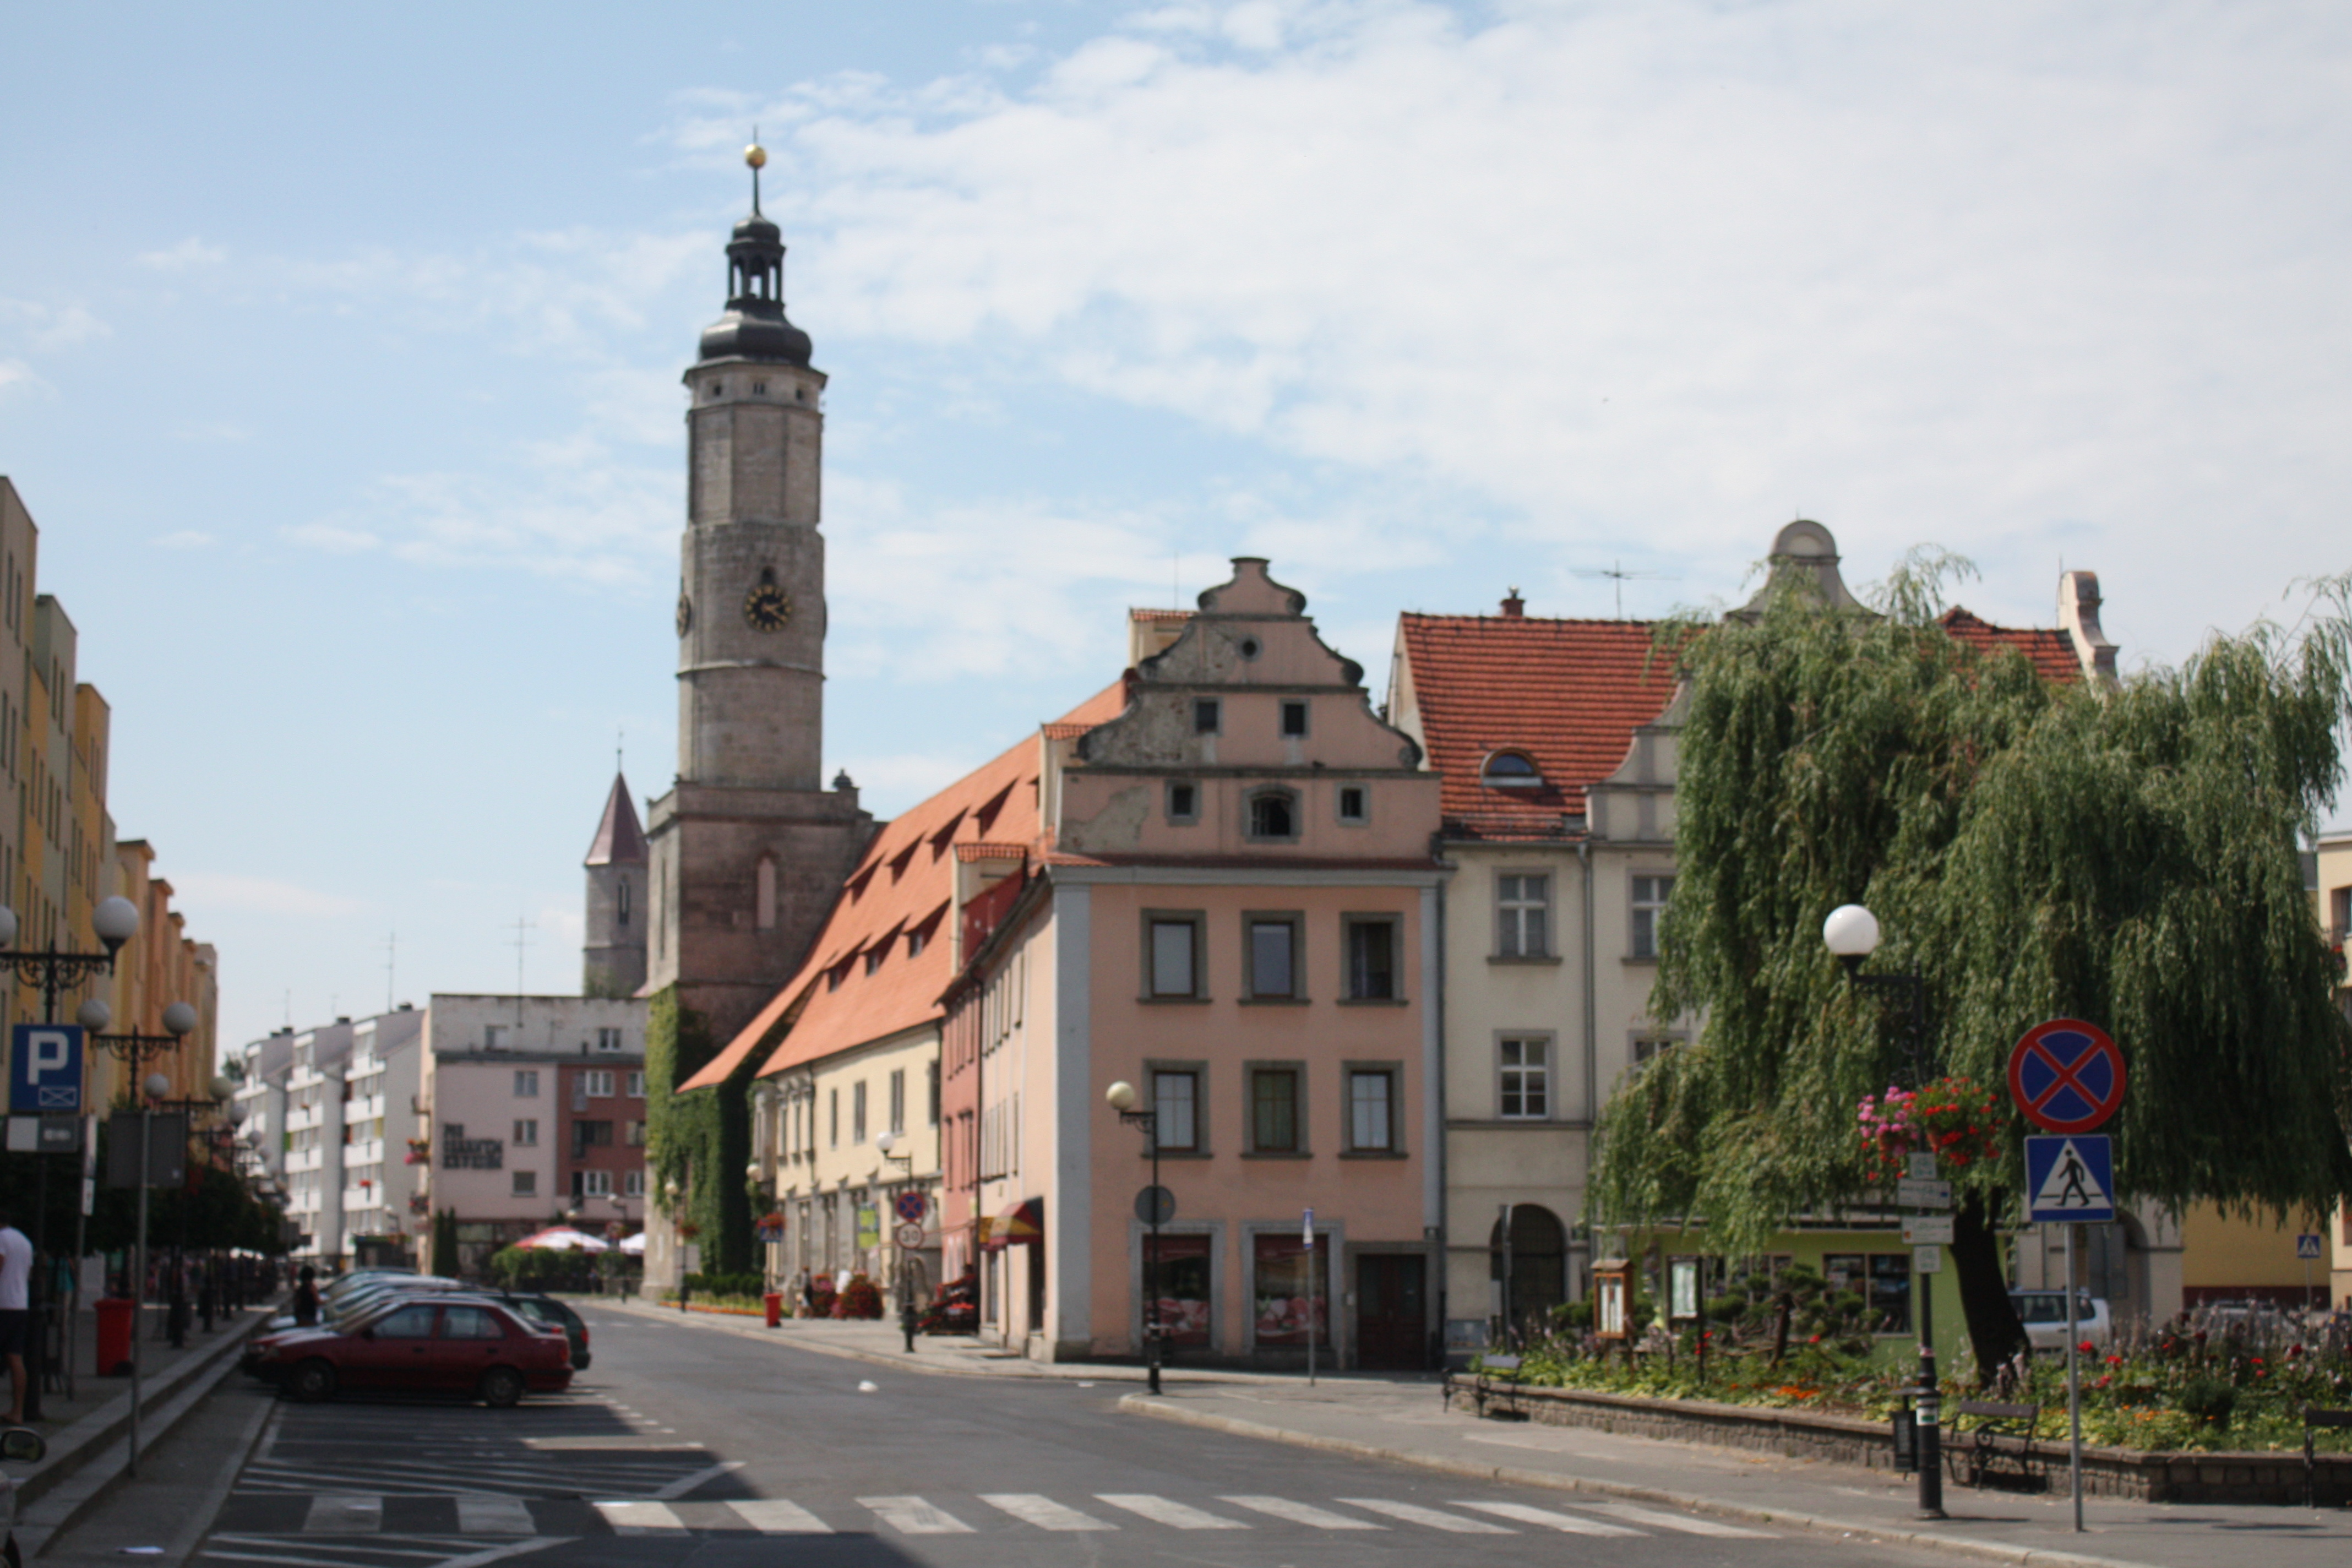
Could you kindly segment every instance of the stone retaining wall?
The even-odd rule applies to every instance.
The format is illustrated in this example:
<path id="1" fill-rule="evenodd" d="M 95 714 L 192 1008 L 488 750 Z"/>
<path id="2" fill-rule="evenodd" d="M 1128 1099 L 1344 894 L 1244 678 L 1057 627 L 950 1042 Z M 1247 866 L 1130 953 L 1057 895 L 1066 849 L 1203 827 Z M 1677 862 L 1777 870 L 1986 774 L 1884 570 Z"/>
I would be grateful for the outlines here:
<path id="1" fill-rule="evenodd" d="M 1580 1390 L 1530 1388 L 1518 1391 L 1515 1402 L 1535 1422 L 1667 1441 L 1694 1442 L 1881 1470 L 1893 1468 L 1892 1436 L 1886 1425 L 1833 1415 L 1686 1400 L 1653 1399 Z M 2222 1453 L 2153 1452 L 2084 1447 L 2083 1463 L 2084 1495 L 2151 1502 L 2301 1504 L 2305 1475 L 2301 1452 Z M 2063 1443 L 1995 1438 L 1992 1485 L 2036 1489 L 2065 1488 L 2067 1456 Z M 2322 1454 L 2317 1459 L 2316 1499 L 2323 1507 L 2352 1504 L 2352 1454 Z M 1448 1378 L 1446 1408 L 1475 1410 L 1475 1377 L 1465 1373 Z M 1946 1446 L 1974 1449 L 1974 1435 L 1962 1435 L 1955 1444 L 1948 1429 Z M 1510 1404 L 1513 1396 L 1489 1396 L 1489 1410 Z"/>

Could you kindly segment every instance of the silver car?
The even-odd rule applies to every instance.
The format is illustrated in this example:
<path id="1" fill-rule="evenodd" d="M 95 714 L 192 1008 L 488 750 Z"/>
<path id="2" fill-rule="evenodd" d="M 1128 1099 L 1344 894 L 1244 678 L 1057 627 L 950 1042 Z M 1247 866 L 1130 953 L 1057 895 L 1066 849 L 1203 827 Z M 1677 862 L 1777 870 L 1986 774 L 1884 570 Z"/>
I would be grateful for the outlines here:
<path id="1" fill-rule="evenodd" d="M 2034 1351 L 2063 1352 L 2067 1342 L 2066 1303 L 2063 1289 L 2017 1289 L 2009 1292 Z M 2112 1326 L 2107 1301 L 2078 1291 L 2075 1308 L 2077 1343 L 2085 1342 L 2102 1350 L 2111 1342 Z"/>

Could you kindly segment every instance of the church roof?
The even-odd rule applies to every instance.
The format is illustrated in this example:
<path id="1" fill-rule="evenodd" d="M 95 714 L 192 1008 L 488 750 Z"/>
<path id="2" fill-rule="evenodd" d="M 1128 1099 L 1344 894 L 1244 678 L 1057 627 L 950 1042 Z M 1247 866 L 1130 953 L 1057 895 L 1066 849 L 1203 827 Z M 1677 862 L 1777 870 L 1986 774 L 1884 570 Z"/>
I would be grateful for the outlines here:
<path id="1" fill-rule="evenodd" d="M 590 867 L 614 864 L 645 864 L 648 858 L 647 846 L 623 773 L 616 773 L 597 832 L 583 864 Z"/>
<path id="2" fill-rule="evenodd" d="M 953 979 L 950 930 L 956 865 L 965 859 L 1017 859 L 1038 846 L 1041 835 L 1038 794 L 1043 747 L 1033 735 L 884 826 L 848 879 L 801 969 L 709 1063 L 679 1088 L 686 1090 L 720 1083 L 762 1047 L 771 1051 L 758 1071 L 765 1076 L 943 1019 L 940 999 Z M 1118 715 L 1126 703 L 1124 681 L 1111 685 L 1045 729 L 1051 733 L 1087 729 Z"/>

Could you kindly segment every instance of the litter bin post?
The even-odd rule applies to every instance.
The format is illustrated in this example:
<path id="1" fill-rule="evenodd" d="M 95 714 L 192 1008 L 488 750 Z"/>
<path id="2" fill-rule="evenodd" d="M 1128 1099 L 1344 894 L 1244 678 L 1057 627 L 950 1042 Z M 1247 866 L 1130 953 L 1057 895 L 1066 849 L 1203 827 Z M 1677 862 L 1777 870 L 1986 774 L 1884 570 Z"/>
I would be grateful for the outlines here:
<path id="1" fill-rule="evenodd" d="M 135 1317 L 135 1303 L 128 1299 L 102 1298 L 93 1302 L 96 1327 L 95 1339 L 95 1374 L 100 1376 L 127 1375 L 130 1369 L 131 1340 Z"/>
<path id="2" fill-rule="evenodd" d="M 779 1327 L 782 1318 L 782 1295 L 778 1292 L 768 1292 L 763 1297 L 766 1327 L 772 1329 Z"/>

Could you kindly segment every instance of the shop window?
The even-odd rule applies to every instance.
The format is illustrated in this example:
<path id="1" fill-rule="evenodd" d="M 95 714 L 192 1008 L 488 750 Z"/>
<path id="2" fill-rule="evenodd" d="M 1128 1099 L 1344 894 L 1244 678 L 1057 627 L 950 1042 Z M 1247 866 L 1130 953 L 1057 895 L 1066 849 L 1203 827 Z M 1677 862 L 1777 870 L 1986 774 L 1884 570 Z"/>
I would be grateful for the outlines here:
<path id="1" fill-rule="evenodd" d="M 1327 1350 L 1330 1345 L 1328 1307 L 1329 1250 L 1328 1235 L 1318 1234 L 1312 1258 L 1297 1233 L 1254 1236 L 1252 1299 L 1255 1320 L 1254 1342 L 1259 1348 L 1307 1347 L 1311 1323 L 1315 1344 Z"/>
<path id="2" fill-rule="evenodd" d="M 1864 1297 L 1865 1327 L 1873 1334 L 1895 1335 L 1911 1332 L 1911 1254 L 1907 1252 L 1829 1255 L 1823 1258 L 1823 1275 L 1832 1293 L 1852 1293 Z"/>
<path id="3" fill-rule="evenodd" d="M 1149 1236 L 1143 1239 L 1143 1256 L 1148 1272 L 1144 1284 L 1146 1301 L 1157 1300 L 1158 1320 L 1168 1344 L 1206 1348 L 1212 1343 L 1212 1268 L 1211 1238 L 1204 1236 L 1161 1236 L 1156 1247 Z"/>

